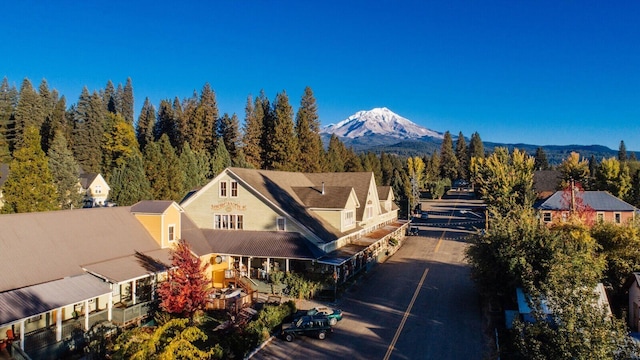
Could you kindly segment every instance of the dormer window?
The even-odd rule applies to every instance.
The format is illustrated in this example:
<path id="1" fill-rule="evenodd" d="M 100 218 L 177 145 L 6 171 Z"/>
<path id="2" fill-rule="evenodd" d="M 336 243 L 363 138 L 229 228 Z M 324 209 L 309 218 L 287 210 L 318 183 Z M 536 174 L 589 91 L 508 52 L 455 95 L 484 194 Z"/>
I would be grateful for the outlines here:
<path id="1" fill-rule="evenodd" d="M 373 206 L 367 206 L 365 209 L 365 219 L 369 219 L 373 217 Z"/>
<path id="2" fill-rule="evenodd" d="M 353 225 L 355 222 L 355 214 L 353 210 L 349 210 L 344 212 L 344 225 L 345 227 Z"/>

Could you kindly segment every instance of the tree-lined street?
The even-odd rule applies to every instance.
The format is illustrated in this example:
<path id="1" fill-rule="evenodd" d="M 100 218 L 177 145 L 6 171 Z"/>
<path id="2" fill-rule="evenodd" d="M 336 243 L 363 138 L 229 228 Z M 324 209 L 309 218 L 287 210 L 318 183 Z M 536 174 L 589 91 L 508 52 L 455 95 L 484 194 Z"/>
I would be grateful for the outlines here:
<path id="1" fill-rule="evenodd" d="M 344 311 L 345 318 L 335 326 L 334 331 L 325 341 L 307 337 L 298 338 L 290 343 L 276 337 L 252 359 L 278 359 L 293 358 L 334 359 L 338 358 L 369 359 L 480 359 L 486 351 L 479 297 L 469 276 L 469 268 L 465 261 L 466 237 L 482 229 L 484 222 L 474 211 L 482 205 L 471 197 L 471 193 L 461 192 L 451 192 L 443 200 L 423 202 L 423 210 L 429 212 L 429 220 L 416 221 L 420 235 L 407 237 L 398 252 L 384 263 L 380 264 L 351 287 L 335 305 Z"/>

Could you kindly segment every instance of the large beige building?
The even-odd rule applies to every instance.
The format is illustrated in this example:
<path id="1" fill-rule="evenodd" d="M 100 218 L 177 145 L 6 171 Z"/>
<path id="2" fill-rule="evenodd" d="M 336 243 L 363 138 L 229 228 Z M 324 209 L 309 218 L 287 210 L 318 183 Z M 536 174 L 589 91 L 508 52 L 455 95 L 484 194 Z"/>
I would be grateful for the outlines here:
<path id="1" fill-rule="evenodd" d="M 129 207 L 65 210 L 49 212 L 0 215 L 0 252 L 5 270 L 0 278 L 0 346 L 7 346 L 8 336 L 16 337 L 13 346 L 32 354 L 50 350 L 71 336 L 73 329 L 87 330 L 94 324 L 105 320 L 118 325 L 135 322 L 146 315 L 149 305 L 154 299 L 154 285 L 163 279 L 170 264 L 170 248 L 180 239 L 187 240 L 195 253 L 207 264 L 213 287 L 223 288 L 240 276 L 248 279 L 265 280 L 272 271 L 316 272 L 333 275 L 338 283 L 371 266 L 394 250 L 392 238 L 402 240 L 407 223 L 398 221 L 391 188 L 377 186 L 372 173 L 333 173 L 311 174 L 228 168 L 200 190 L 191 194 L 179 204 L 172 201 L 144 201 Z"/>

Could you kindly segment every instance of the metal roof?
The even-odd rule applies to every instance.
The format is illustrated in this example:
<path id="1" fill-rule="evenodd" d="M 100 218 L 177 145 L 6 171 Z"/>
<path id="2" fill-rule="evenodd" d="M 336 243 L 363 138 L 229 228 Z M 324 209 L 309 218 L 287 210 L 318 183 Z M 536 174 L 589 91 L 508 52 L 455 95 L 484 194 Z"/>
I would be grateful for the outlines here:
<path id="1" fill-rule="evenodd" d="M 583 191 L 577 195 L 582 197 L 583 204 L 589 206 L 596 211 L 636 211 L 635 207 L 604 191 Z M 548 199 L 538 206 L 538 210 L 569 210 L 569 205 L 563 197 L 563 191 L 557 191 Z"/>
<path id="2" fill-rule="evenodd" d="M 38 284 L 84 273 L 82 265 L 91 264 L 132 255 L 137 251 L 143 253 L 159 249 L 160 246 L 130 211 L 130 207 L 112 207 L 110 208 L 97 208 L 0 215 L 0 254 L 2 254 L 3 272 L 0 278 L 0 292 Z"/>
<path id="3" fill-rule="evenodd" d="M 306 259 L 315 259 L 322 255 L 319 249 L 312 245 L 300 234 L 295 232 L 275 231 L 255 231 L 221 230 L 203 229 L 201 230 L 211 247 L 213 253 L 233 255 L 261 257 L 283 258 Z"/>
<path id="4" fill-rule="evenodd" d="M 114 259 L 81 266 L 89 272 L 105 278 L 114 283 L 118 283 L 146 276 L 155 273 L 164 271 L 171 266 L 171 258 L 170 249 L 161 249 L 145 253 L 137 252 L 134 254 Z"/>
<path id="5" fill-rule="evenodd" d="M 89 274 L 78 275 L 14 290 L 0 293 L 0 327 L 18 320 L 38 315 L 61 307 L 91 299 L 110 293 L 112 291 L 109 284 L 94 276 Z"/>

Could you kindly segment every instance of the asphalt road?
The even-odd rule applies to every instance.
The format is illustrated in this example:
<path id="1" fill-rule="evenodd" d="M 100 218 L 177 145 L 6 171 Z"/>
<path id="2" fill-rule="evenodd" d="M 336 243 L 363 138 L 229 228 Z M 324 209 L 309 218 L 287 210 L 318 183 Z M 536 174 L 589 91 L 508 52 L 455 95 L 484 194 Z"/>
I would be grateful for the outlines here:
<path id="1" fill-rule="evenodd" d="M 487 340 L 483 335 L 483 325 L 478 295 L 469 276 L 469 268 L 464 259 L 464 252 L 467 245 L 466 238 L 484 226 L 484 216 L 478 212 L 481 203 L 471 200 L 468 193 L 450 193 L 444 200 L 424 202 L 422 206 L 429 214 L 429 219 L 416 222 L 419 228 L 419 236 L 407 237 L 399 251 L 384 263 L 377 266 L 350 289 L 335 305 L 344 311 L 344 319 L 334 327 L 334 332 L 324 340 L 301 336 L 290 343 L 276 337 L 251 359 L 482 359 L 486 351 Z"/>

